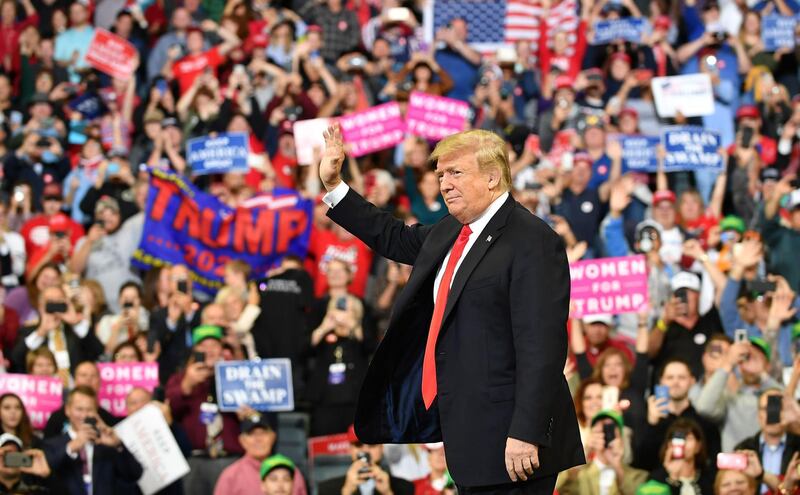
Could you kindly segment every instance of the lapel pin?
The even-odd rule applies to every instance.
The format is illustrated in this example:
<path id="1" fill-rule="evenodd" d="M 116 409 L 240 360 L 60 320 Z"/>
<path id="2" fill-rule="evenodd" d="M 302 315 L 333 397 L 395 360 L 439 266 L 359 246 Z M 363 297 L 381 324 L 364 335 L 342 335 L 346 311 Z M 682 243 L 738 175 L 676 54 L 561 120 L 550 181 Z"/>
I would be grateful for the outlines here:
<path id="1" fill-rule="evenodd" d="M 491 242 L 492 238 L 492 237 L 490 234 L 488 237 L 487 235 L 486 242 Z"/>

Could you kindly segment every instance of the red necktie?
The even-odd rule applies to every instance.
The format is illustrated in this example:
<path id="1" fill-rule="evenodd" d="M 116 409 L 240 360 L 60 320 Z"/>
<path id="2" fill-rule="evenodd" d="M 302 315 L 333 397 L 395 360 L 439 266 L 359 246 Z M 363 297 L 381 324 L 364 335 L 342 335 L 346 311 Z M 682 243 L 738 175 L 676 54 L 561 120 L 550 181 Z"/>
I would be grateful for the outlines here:
<path id="1" fill-rule="evenodd" d="M 435 360 L 435 348 L 443 317 L 455 268 L 462 254 L 472 232 L 468 225 L 464 225 L 453 247 L 441 281 L 437 291 L 432 319 L 429 330 L 424 357 L 422 377 L 422 395 L 426 409 L 429 409 L 437 393 L 436 367 Z"/>

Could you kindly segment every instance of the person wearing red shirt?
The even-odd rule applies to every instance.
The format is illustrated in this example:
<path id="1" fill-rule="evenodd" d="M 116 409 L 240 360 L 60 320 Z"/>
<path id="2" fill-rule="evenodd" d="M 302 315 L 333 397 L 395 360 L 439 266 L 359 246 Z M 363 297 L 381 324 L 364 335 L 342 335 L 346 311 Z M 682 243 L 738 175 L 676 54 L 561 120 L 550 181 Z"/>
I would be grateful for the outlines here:
<path id="1" fill-rule="evenodd" d="M 427 477 L 414 481 L 415 495 L 438 495 L 443 492 L 449 481 L 447 472 L 447 468 L 443 443 L 430 443 L 424 444 L 424 448 L 428 451 L 428 461 L 431 472 Z"/>
<path id="2" fill-rule="evenodd" d="M 585 336 L 586 346 L 586 357 L 592 367 L 594 367 L 600 354 L 609 347 L 613 347 L 621 350 L 633 366 L 635 358 L 633 353 L 627 344 L 610 336 L 610 332 L 613 325 L 613 316 L 609 314 L 597 314 L 583 318 L 583 331 Z"/>
<path id="3" fill-rule="evenodd" d="M 63 203 L 63 194 L 61 185 L 53 181 L 44 186 L 42 194 L 43 213 L 35 216 L 22 225 L 20 232 L 25 241 L 25 249 L 29 260 L 42 255 L 38 252 L 50 246 L 51 218 L 60 214 Z M 62 214 L 63 220 L 57 221 L 64 223 L 63 231 L 68 233 L 70 244 L 74 245 L 84 234 L 83 226 Z"/>
<path id="4" fill-rule="evenodd" d="M 50 217 L 49 224 L 48 242 L 28 258 L 26 273 L 37 273 L 40 268 L 46 264 L 62 264 L 67 262 L 72 255 L 75 244 L 71 239 L 71 232 L 70 219 L 65 215 L 60 213 Z"/>
<path id="5" fill-rule="evenodd" d="M 738 131 L 737 136 L 737 143 L 731 145 L 728 149 L 728 156 L 733 157 L 737 147 L 742 145 L 738 144 L 741 137 L 743 128 L 748 127 L 753 128 L 753 136 L 751 140 L 751 146 L 754 146 L 761 159 L 761 166 L 765 167 L 773 165 L 777 158 L 777 142 L 773 139 L 761 134 L 762 119 L 758 108 L 754 105 L 746 104 L 739 107 L 736 112 L 735 118 Z"/>
<path id="6" fill-rule="evenodd" d="M 310 237 L 306 269 L 314 282 L 314 289 L 315 297 L 322 297 L 328 289 L 326 275 L 328 262 L 334 259 L 338 259 L 347 262 L 351 268 L 351 281 L 348 291 L 352 294 L 360 298 L 364 297 L 368 277 L 373 255 L 372 251 L 361 241 L 338 225 L 334 225 L 330 230 L 321 230 L 314 227 Z"/>
<path id="7" fill-rule="evenodd" d="M 203 51 L 204 37 L 203 31 L 198 28 L 190 28 L 187 32 L 186 45 L 188 54 L 177 60 L 178 50 L 170 49 L 168 56 L 169 60 L 162 70 L 162 74 L 169 79 L 177 79 L 181 95 L 185 93 L 192 85 L 197 77 L 207 70 L 217 75 L 217 68 L 224 63 L 226 55 L 240 44 L 239 38 L 222 27 L 215 30 L 224 41 L 220 44 L 215 46 L 209 50 Z"/>

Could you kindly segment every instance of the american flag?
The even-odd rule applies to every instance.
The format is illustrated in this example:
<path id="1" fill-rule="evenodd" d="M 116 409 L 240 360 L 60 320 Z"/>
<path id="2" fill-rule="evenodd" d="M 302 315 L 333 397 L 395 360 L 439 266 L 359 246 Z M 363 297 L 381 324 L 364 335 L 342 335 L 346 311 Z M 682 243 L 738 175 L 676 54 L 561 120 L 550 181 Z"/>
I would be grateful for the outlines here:
<path id="1" fill-rule="evenodd" d="M 541 2 L 536 0 L 433 0 L 428 3 L 428 8 L 426 17 L 428 32 L 431 36 L 439 29 L 456 17 L 464 18 L 468 24 L 468 42 L 476 49 L 482 52 L 494 52 L 498 47 L 526 39 L 532 43 L 534 53 L 538 45 L 543 14 Z M 576 39 L 575 34 L 579 21 L 577 0 L 562 0 L 551 8 L 546 20 L 548 24 L 548 42 L 552 44 L 552 37 L 558 30 L 568 30 L 570 43 L 574 43 Z"/>

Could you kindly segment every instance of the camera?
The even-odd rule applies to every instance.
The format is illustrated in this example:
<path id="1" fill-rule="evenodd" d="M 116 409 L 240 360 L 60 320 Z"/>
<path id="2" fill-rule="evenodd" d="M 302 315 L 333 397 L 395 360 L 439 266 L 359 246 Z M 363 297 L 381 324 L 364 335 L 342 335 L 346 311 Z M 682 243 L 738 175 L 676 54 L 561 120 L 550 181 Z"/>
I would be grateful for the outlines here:
<path id="1" fill-rule="evenodd" d="M 68 307 L 65 302 L 49 301 L 45 305 L 45 313 L 51 314 L 64 313 L 68 312 Z"/>
<path id="2" fill-rule="evenodd" d="M 31 467 L 33 463 L 32 456 L 28 454 L 21 452 L 6 452 L 3 457 L 3 463 L 6 468 L 14 468 Z"/>
<path id="3" fill-rule="evenodd" d="M 370 467 L 372 463 L 370 454 L 367 452 L 359 452 L 357 455 L 357 460 L 365 464 L 365 466 L 359 469 L 358 472 L 360 474 L 364 474 L 369 472 L 371 468 Z"/>
<path id="4" fill-rule="evenodd" d="M 184 279 L 177 281 L 177 288 L 176 286 L 177 291 L 181 293 L 186 294 L 188 293 L 188 281 Z"/>
<path id="5" fill-rule="evenodd" d="M 196 363 L 205 363 L 205 353 L 200 351 L 195 351 L 193 354 L 193 361 Z"/>
<path id="6" fill-rule="evenodd" d="M 288 107 L 283 111 L 287 119 L 292 122 L 298 120 L 302 112 L 302 108 L 298 105 Z"/>

